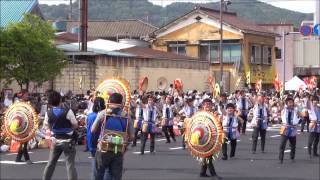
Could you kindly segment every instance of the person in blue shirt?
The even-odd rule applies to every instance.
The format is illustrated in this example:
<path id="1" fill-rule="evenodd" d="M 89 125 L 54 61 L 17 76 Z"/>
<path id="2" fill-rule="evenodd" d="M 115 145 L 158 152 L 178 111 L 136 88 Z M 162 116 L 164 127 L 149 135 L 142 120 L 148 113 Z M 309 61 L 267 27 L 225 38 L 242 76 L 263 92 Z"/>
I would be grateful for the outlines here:
<path id="1" fill-rule="evenodd" d="M 67 173 L 68 180 L 74 180 L 78 179 L 77 172 L 75 166 L 75 162 L 76 150 L 75 146 L 76 142 L 76 135 L 75 131 L 78 127 L 78 123 L 72 110 L 67 108 L 62 107 L 62 99 L 60 93 L 56 92 L 57 91 L 52 91 L 49 96 L 49 100 L 48 103 L 50 106 L 45 116 L 44 125 L 51 130 L 53 134 L 52 141 L 52 146 L 50 149 L 49 159 L 44 171 L 42 179 L 45 180 L 51 180 L 58 160 L 62 153 L 63 152 L 65 156 L 66 161 Z"/>
<path id="2" fill-rule="evenodd" d="M 95 156 L 97 145 L 101 127 L 98 128 L 97 132 L 93 133 L 91 132 L 91 128 L 97 116 L 98 112 L 105 109 L 106 108 L 105 104 L 104 99 L 100 97 L 97 97 L 94 99 L 92 111 L 88 116 L 87 119 L 87 143 L 88 149 L 91 155 L 92 159 L 92 180 L 96 179 L 95 178 Z"/>
<path id="3" fill-rule="evenodd" d="M 96 152 L 95 157 L 96 162 L 95 165 L 95 179 L 100 180 L 104 179 L 106 170 L 108 170 L 112 180 L 122 180 L 123 164 L 123 159 L 128 143 L 133 139 L 132 132 L 132 125 L 130 121 L 129 116 L 125 110 L 123 98 L 122 94 L 116 93 L 112 93 L 109 98 L 108 103 L 106 110 L 99 112 L 91 128 L 91 133 L 96 133 L 101 126 L 101 130 L 99 138 Z"/>

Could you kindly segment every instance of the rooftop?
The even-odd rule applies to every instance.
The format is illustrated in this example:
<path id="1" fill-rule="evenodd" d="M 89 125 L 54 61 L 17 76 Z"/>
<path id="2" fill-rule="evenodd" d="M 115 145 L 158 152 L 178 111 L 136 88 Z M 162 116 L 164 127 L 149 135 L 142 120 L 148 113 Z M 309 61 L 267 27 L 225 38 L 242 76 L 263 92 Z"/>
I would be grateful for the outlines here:
<path id="1" fill-rule="evenodd" d="M 38 7 L 38 0 L 1 0 L 0 3 L 0 10 L 1 16 L 0 27 L 6 27 L 11 23 L 15 23 L 19 22 L 23 19 L 23 15 L 26 13 L 31 13 L 34 9 L 34 8 Z"/>
<path id="2" fill-rule="evenodd" d="M 232 12 L 223 12 L 223 22 L 224 24 L 240 30 L 245 33 L 255 34 L 272 36 L 276 36 L 277 35 L 267 29 L 254 23 L 237 16 L 237 14 Z M 182 16 L 172 21 L 154 32 L 156 34 L 160 33 L 165 30 L 171 26 L 175 25 L 178 22 L 184 21 L 184 17 L 187 17 L 192 15 L 198 13 L 205 15 L 212 19 L 214 19 L 218 21 L 220 20 L 220 11 L 218 10 L 197 6 L 196 8 Z"/>
<path id="3" fill-rule="evenodd" d="M 89 20 L 88 23 L 88 36 L 95 38 L 113 39 L 122 38 L 133 38 L 140 39 L 141 37 L 145 37 L 157 29 L 158 28 L 154 26 L 137 19 L 131 19 L 127 20 L 123 20 L 105 21 L 97 21 Z M 77 27 L 79 23 L 78 21 L 67 21 L 67 31 L 70 32 L 73 27 Z"/>

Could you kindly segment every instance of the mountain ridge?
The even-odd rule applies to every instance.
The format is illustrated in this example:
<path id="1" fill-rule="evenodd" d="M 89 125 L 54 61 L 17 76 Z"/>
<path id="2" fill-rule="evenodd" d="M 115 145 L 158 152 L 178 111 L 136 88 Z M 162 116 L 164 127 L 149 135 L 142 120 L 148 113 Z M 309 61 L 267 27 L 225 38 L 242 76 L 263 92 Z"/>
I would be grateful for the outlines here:
<path id="1" fill-rule="evenodd" d="M 176 2 L 164 7 L 152 4 L 152 3 L 146 0 L 88 0 L 88 14 L 89 20 L 108 20 L 131 19 L 139 19 L 158 27 L 160 27 L 182 15 L 192 10 L 197 4 L 208 8 L 219 9 L 220 6 L 218 2 L 212 3 L 207 3 L 203 4 L 199 3 L 194 3 Z M 236 12 L 238 16 L 259 24 L 268 24 L 266 23 L 278 24 L 289 23 L 294 24 L 295 27 L 299 27 L 302 20 L 312 20 L 313 15 L 311 14 L 297 12 L 272 6 L 269 4 L 255 0 L 232 0 L 232 4 L 228 7 L 228 11 Z M 53 20 L 65 20 L 67 19 L 70 7 L 67 5 L 54 5 L 48 6 L 41 3 L 40 8 L 46 19 Z M 79 10 L 77 9 L 79 5 L 77 0 L 72 6 L 73 10 L 72 17 L 74 21 L 79 18 Z"/>

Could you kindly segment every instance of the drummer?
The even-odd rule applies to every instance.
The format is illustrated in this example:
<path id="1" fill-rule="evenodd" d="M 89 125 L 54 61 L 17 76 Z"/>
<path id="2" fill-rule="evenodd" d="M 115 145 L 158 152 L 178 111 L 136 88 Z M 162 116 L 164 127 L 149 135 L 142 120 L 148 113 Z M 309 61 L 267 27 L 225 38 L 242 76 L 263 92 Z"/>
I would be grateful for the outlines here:
<path id="1" fill-rule="evenodd" d="M 142 128 L 141 147 L 141 155 L 145 154 L 144 153 L 145 147 L 146 142 L 148 138 L 148 135 L 150 135 L 150 153 L 154 153 L 155 145 L 155 141 L 156 125 L 157 109 L 155 105 L 155 100 L 153 96 L 149 96 L 148 99 L 148 104 L 147 104 L 143 113 L 143 123 Z"/>
<path id="2" fill-rule="evenodd" d="M 187 98 L 186 100 L 186 104 L 185 105 L 179 113 L 182 116 L 186 118 L 191 118 L 196 111 L 196 109 L 193 105 L 193 100 L 191 98 Z M 182 136 L 182 147 L 184 150 L 186 146 L 185 145 L 185 136 Z"/>
<path id="3" fill-rule="evenodd" d="M 137 140 L 137 136 L 139 132 L 140 130 L 141 132 L 141 130 L 143 119 L 144 110 L 145 106 L 143 102 L 142 103 L 142 99 L 137 99 L 136 104 L 135 118 L 134 125 L 134 135 L 132 147 L 135 147 L 136 145 Z"/>

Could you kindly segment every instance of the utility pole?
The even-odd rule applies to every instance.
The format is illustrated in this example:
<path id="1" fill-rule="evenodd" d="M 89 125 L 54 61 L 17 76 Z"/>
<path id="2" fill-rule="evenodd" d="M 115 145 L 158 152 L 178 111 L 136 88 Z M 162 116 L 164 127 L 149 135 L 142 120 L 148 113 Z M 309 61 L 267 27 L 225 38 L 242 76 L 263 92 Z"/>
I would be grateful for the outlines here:
<path id="1" fill-rule="evenodd" d="M 70 9 L 68 19 L 70 21 L 72 21 L 72 0 L 70 0 Z"/>
<path id="2" fill-rule="evenodd" d="M 220 67 L 220 86 L 221 92 L 224 92 L 223 81 L 223 21 L 222 23 L 223 19 L 223 6 L 224 0 L 221 0 L 220 3 L 220 36 L 219 51 Z"/>
<path id="3" fill-rule="evenodd" d="M 81 0 L 81 10 L 80 8 L 81 13 L 80 20 L 81 24 L 80 28 L 81 34 L 81 51 L 87 51 L 87 32 L 88 24 L 87 26 L 88 20 L 88 0 Z"/>

